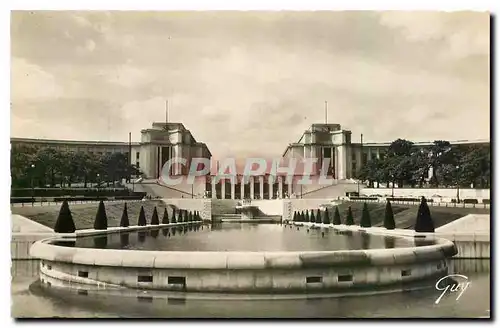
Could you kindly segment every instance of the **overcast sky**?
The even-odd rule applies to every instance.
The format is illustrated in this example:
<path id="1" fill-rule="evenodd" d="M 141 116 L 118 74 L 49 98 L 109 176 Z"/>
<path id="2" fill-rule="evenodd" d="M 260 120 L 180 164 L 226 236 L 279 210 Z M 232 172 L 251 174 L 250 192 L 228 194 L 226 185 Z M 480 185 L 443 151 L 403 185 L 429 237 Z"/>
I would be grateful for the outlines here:
<path id="1" fill-rule="evenodd" d="M 206 142 L 214 156 L 280 156 L 289 142 L 295 142 L 310 124 L 324 122 L 324 101 L 329 101 L 329 123 L 338 123 L 353 133 L 352 141 L 358 141 L 362 132 L 366 141 L 391 141 L 399 137 L 417 141 L 440 139 L 489 139 L 489 17 L 488 13 L 403 12 L 188 12 L 13 12 L 11 26 L 11 136 L 60 139 L 127 141 L 131 131 L 133 141 L 140 141 L 140 130 L 165 119 L 165 100 L 170 99 L 170 121 L 183 122 L 198 141 Z"/>

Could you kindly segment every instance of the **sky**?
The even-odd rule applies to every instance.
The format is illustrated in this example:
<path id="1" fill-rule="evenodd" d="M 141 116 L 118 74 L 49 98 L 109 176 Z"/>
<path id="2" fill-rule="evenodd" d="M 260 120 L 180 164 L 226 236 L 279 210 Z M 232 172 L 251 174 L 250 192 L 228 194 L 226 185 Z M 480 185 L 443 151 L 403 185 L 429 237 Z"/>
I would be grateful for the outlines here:
<path id="1" fill-rule="evenodd" d="M 11 15 L 11 136 L 55 139 L 128 141 L 128 133 L 132 132 L 132 141 L 140 141 L 140 130 L 151 127 L 152 121 L 165 121 L 165 100 L 169 100 L 169 121 L 182 122 L 199 142 L 205 142 L 215 157 L 280 156 L 289 143 L 298 141 L 304 130 L 314 123 L 324 123 L 324 106 L 328 100 L 328 122 L 341 124 L 343 129 L 352 130 L 352 142 L 359 142 L 361 132 L 365 142 L 388 142 L 402 137 L 414 141 L 472 139 L 490 139 L 490 84 L 489 80 L 490 18 L 488 13 L 468 12 L 202 12 L 13 11 Z"/>

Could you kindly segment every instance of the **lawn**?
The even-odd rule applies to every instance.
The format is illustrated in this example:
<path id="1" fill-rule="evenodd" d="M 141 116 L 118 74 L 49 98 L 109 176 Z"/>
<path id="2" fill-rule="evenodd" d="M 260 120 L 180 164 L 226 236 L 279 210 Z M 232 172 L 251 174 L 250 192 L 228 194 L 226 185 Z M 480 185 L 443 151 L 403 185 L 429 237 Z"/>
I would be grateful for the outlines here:
<path id="1" fill-rule="evenodd" d="M 33 207 L 29 206 L 23 207 L 11 207 L 12 213 L 22 215 L 48 227 L 53 228 L 55 224 L 60 209 L 60 205 L 56 206 L 41 206 Z M 77 229 L 82 229 L 93 228 L 96 212 L 97 214 L 98 202 L 91 204 L 70 204 L 69 206 Z M 160 221 L 163 217 L 163 213 L 166 206 L 161 200 L 151 200 L 149 201 L 127 203 L 127 208 L 130 225 L 137 224 L 137 222 L 141 206 L 143 206 L 145 211 L 147 222 L 150 222 L 154 208 L 156 205 Z M 105 203 L 105 207 L 108 220 L 108 226 L 119 226 L 123 211 L 124 203 Z M 168 205 L 168 212 L 171 219 L 173 206 Z"/>

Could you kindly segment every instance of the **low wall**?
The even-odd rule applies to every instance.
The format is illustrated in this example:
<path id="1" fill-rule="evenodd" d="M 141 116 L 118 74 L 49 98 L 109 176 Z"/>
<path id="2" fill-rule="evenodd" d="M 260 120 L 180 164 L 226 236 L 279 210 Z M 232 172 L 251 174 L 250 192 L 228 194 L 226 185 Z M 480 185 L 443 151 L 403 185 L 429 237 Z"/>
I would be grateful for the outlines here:
<path id="1" fill-rule="evenodd" d="M 57 233 L 51 232 L 53 233 L 12 233 L 11 238 L 11 260 L 28 260 L 33 259 L 31 256 L 29 251 L 32 245 L 37 241 L 57 236 Z"/>
<path id="2" fill-rule="evenodd" d="M 282 199 L 283 209 L 283 221 L 291 221 L 293 217 L 293 213 L 296 211 L 302 211 L 316 209 L 323 205 L 330 205 L 335 204 L 329 199 Z"/>
<path id="3" fill-rule="evenodd" d="M 25 260 L 32 259 L 29 253 L 29 250 L 33 243 L 39 240 L 57 236 L 58 234 L 54 233 L 53 229 L 45 226 L 20 215 L 15 214 L 11 214 L 11 260 Z"/>
<path id="4" fill-rule="evenodd" d="M 212 200 L 207 198 L 196 199 L 186 198 L 170 198 L 161 200 L 166 204 L 175 206 L 180 209 L 183 209 L 191 211 L 199 211 L 201 217 L 203 221 L 210 221 L 212 216 Z"/>
<path id="5" fill-rule="evenodd" d="M 438 239 L 434 245 L 404 248 L 348 251 L 296 252 L 176 252 L 154 251 L 129 251 L 106 249 L 91 249 L 67 247 L 53 245 L 50 240 L 36 242 L 31 249 L 32 256 L 41 259 L 40 268 L 43 284 L 46 277 L 71 283 L 73 288 L 84 288 L 88 285 L 115 288 L 133 288 L 159 290 L 207 292 L 232 292 L 259 293 L 272 291 L 278 293 L 331 291 L 399 284 L 441 275 L 449 270 L 445 259 L 456 253 L 455 245 L 447 240 Z"/>
<path id="6" fill-rule="evenodd" d="M 456 199 L 457 193 L 457 188 L 443 189 L 411 188 L 361 188 L 360 194 L 369 196 L 374 195 L 391 196 L 394 190 L 394 197 L 414 197 L 418 198 L 421 197 L 432 198 L 438 200 L 438 196 L 447 200 Z M 481 203 L 483 199 L 490 199 L 490 189 L 459 189 L 459 193 L 460 199 L 477 199 Z"/>

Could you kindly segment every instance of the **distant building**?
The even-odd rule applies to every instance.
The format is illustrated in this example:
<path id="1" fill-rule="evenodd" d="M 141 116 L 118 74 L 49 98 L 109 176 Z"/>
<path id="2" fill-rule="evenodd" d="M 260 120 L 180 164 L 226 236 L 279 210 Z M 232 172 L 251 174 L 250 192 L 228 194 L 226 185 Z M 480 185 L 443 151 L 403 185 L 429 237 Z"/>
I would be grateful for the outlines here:
<path id="1" fill-rule="evenodd" d="M 186 129 L 182 123 L 155 123 L 152 124 L 152 128 L 141 130 L 141 141 L 132 143 L 122 142 L 53 140 L 22 138 L 11 138 L 11 145 L 28 145 L 38 147 L 52 147 L 58 150 L 91 153 L 102 155 L 117 153 L 122 153 L 130 157 L 130 163 L 141 170 L 146 178 L 156 178 L 160 176 L 162 167 L 165 162 L 174 157 L 185 158 L 188 160 L 188 166 L 174 165 L 171 171 L 171 175 L 182 175 L 188 173 L 190 162 L 192 158 L 196 157 L 211 158 L 211 154 L 207 146 L 203 143 L 197 142 L 189 130 Z"/>
<path id="2" fill-rule="evenodd" d="M 151 128 L 141 130 L 141 141 L 132 143 L 121 142 L 50 140 L 41 139 L 11 138 L 11 145 L 22 144 L 44 147 L 53 147 L 60 150 L 94 153 L 100 155 L 116 153 L 122 153 L 130 157 L 130 163 L 140 169 L 146 179 L 159 179 L 163 166 L 169 159 L 182 158 L 187 159 L 187 165 L 175 164 L 170 169 L 170 176 L 182 176 L 188 174 L 192 158 L 204 158 L 211 159 L 212 155 L 205 143 L 198 142 L 182 123 L 160 123 L 154 122 Z M 351 131 L 342 129 L 340 124 L 313 124 L 305 131 L 297 142 L 288 145 L 282 156 L 286 158 L 304 159 L 309 158 L 318 158 L 318 162 L 313 168 L 313 173 L 319 174 L 325 159 L 330 159 L 327 173 L 337 181 L 350 180 L 360 168 L 370 160 L 384 156 L 391 143 L 351 143 Z M 268 169 L 264 175 L 250 177 L 249 181 L 244 181 L 241 171 L 234 179 L 224 179 L 212 184 L 213 178 L 208 175 L 200 178 L 192 185 L 177 185 L 174 187 L 188 193 L 226 199 L 269 199 L 304 194 L 307 188 L 296 183 L 302 176 L 295 176 L 291 184 L 281 175 L 274 178 Z M 453 144 L 489 146 L 489 140 L 459 141 L 449 141 Z M 416 147 L 429 147 L 433 141 L 427 142 L 415 142 Z"/>
<path id="3" fill-rule="evenodd" d="M 324 159 L 329 158 L 330 160 L 329 171 L 335 179 L 342 180 L 353 178 L 356 172 L 360 170 L 362 166 L 372 159 L 384 157 L 391 143 L 351 143 L 351 131 L 347 130 L 343 130 L 339 124 L 312 124 L 312 126 L 303 133 L 298 142 L 289 144 L 282 156 L 288 158 L 318 158 L 318 162 L 315 167 L 316 173 L 320 173 Z M 453 145 L 474 145 L 489 146 L 490 140 L 456 140 L 454 141 L 448 141 Z M 428 141 L 424 142 L 414 142 L 415 146 L 425 148 L 432 145 L 434 141 Z"/>

